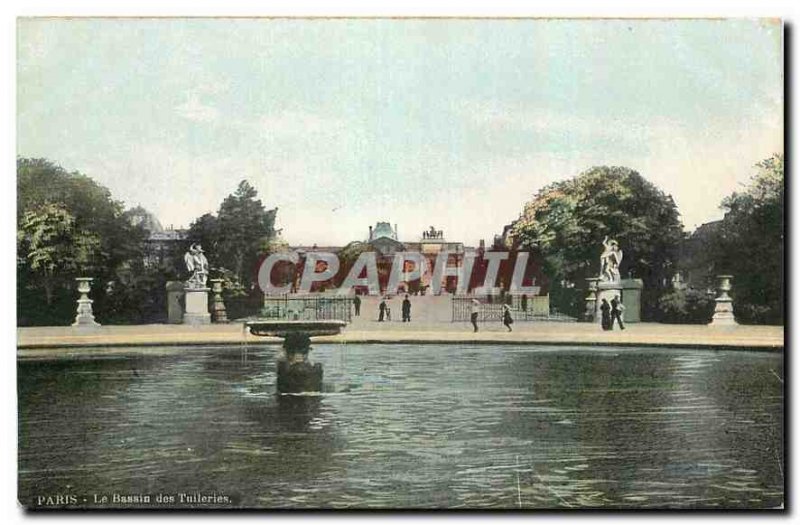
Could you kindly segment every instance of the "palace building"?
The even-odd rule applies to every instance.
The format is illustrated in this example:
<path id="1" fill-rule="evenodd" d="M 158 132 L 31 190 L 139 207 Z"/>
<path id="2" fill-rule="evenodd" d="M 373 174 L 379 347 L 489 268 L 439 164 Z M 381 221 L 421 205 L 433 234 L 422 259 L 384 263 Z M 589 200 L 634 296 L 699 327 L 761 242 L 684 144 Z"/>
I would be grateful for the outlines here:
<path id="1" fill-rule="evenodd" d="M 428 267 L 422 278 L 411 283 L 400 282 L 400 292 L 425 293 L 430 287 L 434 265 L 440 252 L 445 251 L 449 253 L 448 268 L 459 268 L 463 263 L 465 254 L 476 252 L 475 248 L 465 246 L 463 242 L 445 240 L 444 231 L 433 226 L 422 232 L 416 239 L 400 241 L 397 224 L 393 226 L 388 222 L 377 222 L 375 226 L 370 226 L 366 240 L 355 242 L 367 245 L 365 249 L 376 253 L 378 271 L 382 288 L 386 285 L 396 254 L 402 252 L 414 252 L 423 254 L 428 262 Z M 345 247 L 323 246 L 325 247 L 314 246 L 297 246 L 290 248 L 302 261 L 309 252 L 323 252 L 338 253 Z M 456 277 L 447 277 L 442 287 L 452 294 L 456 289 L 457 281 Z M 414 261 L 407 261 L 404 270 L 408 272 L 414 271 Z M 366 293 L 366 289 L 356 291 Z"/>

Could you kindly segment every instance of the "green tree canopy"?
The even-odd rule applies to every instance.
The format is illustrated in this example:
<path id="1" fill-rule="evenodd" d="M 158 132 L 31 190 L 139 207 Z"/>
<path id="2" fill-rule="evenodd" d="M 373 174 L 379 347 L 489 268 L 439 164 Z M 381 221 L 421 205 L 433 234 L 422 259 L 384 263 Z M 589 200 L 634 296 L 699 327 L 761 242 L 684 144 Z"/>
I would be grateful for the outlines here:
<path id="1" fill-rule="evenodd" d="M 98 237 L 100 244 L 99 251 L 98 270 L 106 269 L 111 274 L 121 264 L 134 258 L 140 257 L 145 234 L 144 230 L 131 224 L 124 215 L 124 207 L 121 202 L 113 199 L 109 190 L 89 177 L 78 172 L 69 173 L 61 167 L 45 159 L 19 158 L 17 162 L 17 211 L 18 225 L 25 212 L 50 204 L 60 204 L 73 218 L 77 229 L 93 233 Z"/>
<path id="2" fill-rule="evenodd" d="M 235 192 L 224 199 L 216 215 L 205 214 L 192 223 L 189 232 L 189 239 L 193 242 L 200 242 L 206 252 L 212 267 L 231 271 L 245 287 L 250 288 L 256 282 L 257 266 L 260 257 L 267 252 L 277 232 L 274 228 L 277 208 L 267 210 L 258 198 L 257 191 L 246 181 L 241 181 Z"/>
<path id="3" fill-rule="evenodd" d="M 40 280 L 45 290 L 47 306 L 52 304 L 53 290 L 60 276 L 94 269 L 92 263 L 96 256 L 100 245 L 97 235 L 75 227 L 75 219 L 62 204 L 44 204 L 32 210 L 25 211 L 20 219 L 17 235 L 18 264 L 27 265 L 32 274 Z"/>
<path id="4" fill-rule="evenodd" d="M 726 212 L 720 228 L 716 232 L 710 249 L 711 265 L 715 274 L 733 274 L 733 290 L 735 313 L 738 320 L 746 322 L 780 324 L 784 322 L 783 312 L 784 274 L 784 158 L 777 154 L 756 164 L 756 173 L 744 191 L 734 193 L 725 199 L 721 206 Z"/>
<path id="5" fill-rule="evenodd" d="M 21 324 L 63 324 L 74 315 L 74 277 L 89 274 L 96 279 L 96 286 L 91 296 L 102 303 L 105 283 L 119 280 L 119 275 L 128 274 L 142 264 L 145 233 L 143 229 L 132 225 L 123 212 L 123 204 L 113 199 L 109 190 L 83 174 L 76 172 L 69 173 L 61 167 L 45 159 L 18 158 L 17 163 L 17 275 L 18 319 Z"/>
<path id="6" fill-rule="evenodd" d="M 598 276 L 600 271 L 599 258 L 605 236 L 616 239 L 625 253 L 621 269 L 623 277 L 631 275 L 644 281 L 646 289 L 653 293 L 664 289 L 669 281 L 677 248 L 682 236 L 682 227 L 676 206 L 671 196 L 667 195 L 635 171 L 624 167 L 594 167 L 571 179 L 554 183 L 542 188 L 525 207 L 519 219 L 513 223 L 509 235 L 510 242 L 524 248 L 538 250 L 545 261 L 545 272 L 555 285 L 562 281 L 567 281 L 578 287 L 584 287 L 584 279 Z"/>

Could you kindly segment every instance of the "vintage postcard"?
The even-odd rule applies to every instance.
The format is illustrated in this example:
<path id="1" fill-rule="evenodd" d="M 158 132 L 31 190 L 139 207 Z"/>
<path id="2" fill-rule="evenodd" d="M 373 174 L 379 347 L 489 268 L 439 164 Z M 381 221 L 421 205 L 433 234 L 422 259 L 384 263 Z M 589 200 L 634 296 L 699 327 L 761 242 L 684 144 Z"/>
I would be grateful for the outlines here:
<path id="1" fill-rule="evenodd" d="M 784 25 L 780 19 L 322 18 L 22 18 L 17 21 L 16 297 L 17 309 L 18 502 L 27 509 L 242 509 L 771 510 L 785 508 L 784 349 Z"/>

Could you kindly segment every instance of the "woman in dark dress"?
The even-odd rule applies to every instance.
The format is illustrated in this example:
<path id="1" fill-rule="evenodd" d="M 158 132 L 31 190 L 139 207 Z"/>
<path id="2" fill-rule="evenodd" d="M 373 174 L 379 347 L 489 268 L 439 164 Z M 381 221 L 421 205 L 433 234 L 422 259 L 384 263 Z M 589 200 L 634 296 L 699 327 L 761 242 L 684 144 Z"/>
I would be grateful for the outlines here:
<path id="1" fill-rule="evenodd" d="M 503 323 L 507 328 L 510 333 L 512 330 L 513 319 L 511 315 L 510 309 L 507 305 L 503 305 L 503 310 L 502 319 Z"/>
<path id="2" fill-rule="evenodd" d="M 610 330 L 612 321 L 610 312 L 612 308 L 606 299 L 602 299 L 600 307 L 601 313 L 601 325 L 603 330 Z"/>

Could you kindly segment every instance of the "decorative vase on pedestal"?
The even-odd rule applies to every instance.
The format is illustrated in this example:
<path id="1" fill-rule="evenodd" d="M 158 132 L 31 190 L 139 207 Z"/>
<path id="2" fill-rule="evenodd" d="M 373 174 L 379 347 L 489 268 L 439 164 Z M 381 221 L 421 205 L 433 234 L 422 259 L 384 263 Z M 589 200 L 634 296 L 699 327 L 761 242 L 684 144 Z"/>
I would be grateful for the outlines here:
<path id="1" fill-rule="evenodd" d="M 101 326 L 94 319 L 92 308 L 93 301 L 89 299 L 88 295 L 91 289 L 91 283 L 94 279 L 90 277 L 80 277 L 75 279 L 78 283 L 78 290 L 81 295 L 77 302 L 77 312 L 73 327 L 88 327 Z"/>
<path id="2" fill-rule="evenodd" d="M 718 283 L 718 293 L 715 300 L 716 304 L 713 316 L 710 325 L 713 326 L 734 326 L 738 325 L 733 313 L 733 308 L 732 299 L 728 293 L 731 289 L 731 279 L 734 277 L 730 275 L 717 275 Z"/>
<path id="3" fill-rule="evenodd" d="M 228 322 L 226 310 L 222 296 L 222 287 L 223 279 L 211 279 L 212 301 L 211 312 L 213 323 L 226 323 Z"/>
<path id="4" fill-rule="evenodd" d="M 585 301 L 585 308 L 583 321 L 592 323 L 596 321 L 597 303 L 598 281 L 599 282 L 601 278 L 587 278 L 588 285 L 587 294 Z"/>

